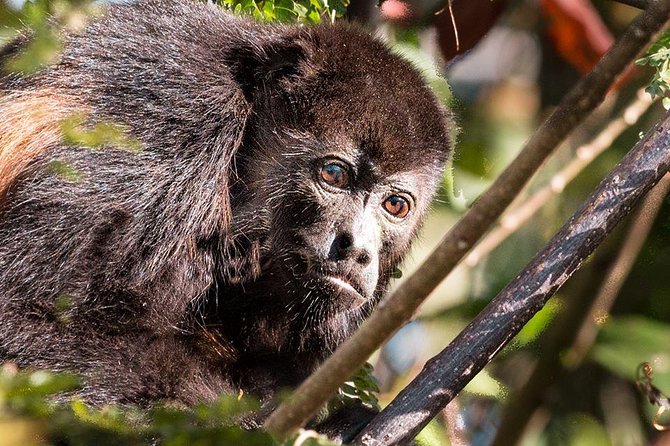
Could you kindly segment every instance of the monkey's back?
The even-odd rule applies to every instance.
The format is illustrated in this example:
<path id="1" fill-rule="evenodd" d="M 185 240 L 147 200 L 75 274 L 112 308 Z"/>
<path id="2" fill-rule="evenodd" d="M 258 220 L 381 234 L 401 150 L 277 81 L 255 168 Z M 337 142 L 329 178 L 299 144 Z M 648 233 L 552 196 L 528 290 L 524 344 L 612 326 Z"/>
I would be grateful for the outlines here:
<path id="1" fill-rule="evenodd" d="M 194 245 L 217 230 L 224 230 L 229 216 L 227 185 L 235 135 L 240 133 L 248 114 L 247 104 L 226 63 L 227 52 L 232 46 L 272 37 L 273 29 L 221 13 L 215 8 L 188 2 L 154 1 L 114 8 L 79 34 L 64 35 L 61 62 L 29 77 L 10 75 L 3 80 L 4 95 L 0 99 L 0 323 L 0 361 L 12 360 L 21 365 L 76 371 L 91 379 L 82 393 L 91 401 L 149 401 L 156 398 L 190 398 L 174 394 L 172 383 L 199 361 L 181 341 L 189 303 L 212 285 L 212 257 Z M 115 140 L 95 149 L 62 139 L 63 128 L 71 118 L 93 127 L 97 124 L 116 126 L 141 143 L 141 149 Z M 228 390 L 228 380 L 203 375 L 201 396 Z"/>

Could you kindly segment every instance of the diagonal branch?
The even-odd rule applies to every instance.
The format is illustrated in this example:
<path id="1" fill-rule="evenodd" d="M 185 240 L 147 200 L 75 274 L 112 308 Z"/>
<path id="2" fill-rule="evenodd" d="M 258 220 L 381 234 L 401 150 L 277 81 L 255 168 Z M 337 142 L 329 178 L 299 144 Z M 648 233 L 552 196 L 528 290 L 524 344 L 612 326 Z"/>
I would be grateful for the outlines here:
<path id="1" fill-rule="evenodd" d="M 286 435 L 304 424 L 337 390 L 340 384 L 350 378 L 373 352 L 413 315 L 417 308 L 435 288 L 453 269 L 468 251 L 501 214 L 543 162 L 574 127 L 586 117 L 603 99 L 616 78 L 649 42 L 653 36 L 670 17 L 670 0 L 656 0 L 635 20 L 595 67 L 569 92 L 549 118 L 545 121 L 516 158 L 470 210 L 445 236 L 439 245 L 417 271 L 381 302 L 370 318 L 316 371 L 301 384 L 292 397 L 280 405 L 264 424 L 266 429 L 279 435 Z"/>
<path id="2" fill-rule="evenodd" d="M 595 341 L 597 333 L 602 323 L 598 323 L 608 319 L 610 311 L 620 291 L 629 275 L 660 210 L 670 190 L 670 175 L 666 175 L 652 191 L 647 196 L 642 208 L 633 221 L 627 237 L 618 254 L 612 267 L 608 272 L 594 300 L 590 313 L 577 333 L 572 348 L 564 359 L 567 367 L 574 367 L 582 361 L 588 351 Z"/>
<path id="3" fill-rule="evenodd" d="M 512 338 L 565 282 L 604 239 L 607 234 L 629 213 L 634 205 L 670 168 L 670 113 L 636 145 L 599 185 L 582 207 L 531 262 L 452 342 L 449 346 L 429 361 L 421 372 L 357 437 L 355 444 L 370 445 L 393 445 L 404 444 L 418 433 Z"/>

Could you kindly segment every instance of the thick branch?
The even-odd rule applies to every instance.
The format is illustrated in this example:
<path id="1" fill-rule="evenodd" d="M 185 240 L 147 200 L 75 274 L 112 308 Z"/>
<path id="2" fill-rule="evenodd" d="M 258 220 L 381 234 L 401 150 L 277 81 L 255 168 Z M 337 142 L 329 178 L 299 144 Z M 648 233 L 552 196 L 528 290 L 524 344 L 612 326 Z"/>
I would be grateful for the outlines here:
<path id="1" fill-rule="evenodd" d="M 599 326 L 596 321 L 607 319 L 610 311 L 620 291 L 629 275 L 655 221 L 670 190 L 670 175 L 666 175 L 648 195 L 645 200 L 642 208 L 633 221 L 625 241 L 621 248 L 613 265 L 603 281 L 602 285 L 595 298 L 590 313 L 578 332 L 571 350 L 564 359 L 565 363 L 568 367 L 573 367 L 582 361 L 587 352 L 595 341 Z"/>
<path id="2" fill-rule="evenodd" d="M 370 317 L 349 340 L 344 343 L 320 368 L 301 384 L 292 397 L 279 406 L 265 423 L 266 430 L 285 436 L 303 425 L 337 390 L 340 384 L 350 378 L 374 351 L 411 317 L 421 303 L 451 271 L 474 244 L 501 214 L 543 162 L 572 129 L 588 115 L 602 100 L 615 79 L 648 43 L 652 37 L 670 17 L 670 0 L 656 0 L 631 25 L 588 75 L 581 79 L 538 130 L 517 157 L 480 198 L 472 208 L 447 234 L 418 270 L 396 289 L 391 295 L 384 299 Z"/>
<path id="3" fill-rule="evenodd" d="M 582 207 L 520 274 L 464 329 L 448 347 L 428 362 L 420 374 L 373 420 L 359 436 L 356 444 L 373 445 L 393 445 L 402 444 L 416 435 L 508 342 L 564 283 L 603 240 L 608 233 L 628 214 L 633 206 L 670 168 L 670 114 L 664 120 L 649 132 L 612 171 L 600 184 Z"/>

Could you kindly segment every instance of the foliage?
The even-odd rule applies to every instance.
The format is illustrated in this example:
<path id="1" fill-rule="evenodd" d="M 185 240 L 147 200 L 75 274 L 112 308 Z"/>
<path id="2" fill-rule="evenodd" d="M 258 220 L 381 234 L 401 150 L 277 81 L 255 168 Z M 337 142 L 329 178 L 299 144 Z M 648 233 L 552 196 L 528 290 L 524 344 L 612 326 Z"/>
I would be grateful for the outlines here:
<path id="1" fill-rule="evenodd" d="M 636 61 L 637 65 L 646 65 L 655 68 L 655 73 L 649 85 L 646 90 L 653 98 L 658 96 L 663 98 L 662 102 L 665 109 L 670 111 L 670 97 L 665 97 L 670 90 L 670 31 L 666 31 L 649 49 L 646 56 Z"/>
<path id="2" fill-rule="evenodd" d="M 61 121 L 61 131 L 64 141 L 71 144 L 92 149 L 111 146 L 132 151 L 136 151 L 140 150 L 140 142 L 127 136 L 122 125 L 109 122 L 98 122 L 91 126 L 86 126 L 86 115 L 76 114 L 67 117 Z"/>
<path id="3" fill-rule="evenodd" d="M 249 398 L 223 397 L 211 404 L 202 404 L 188 409 L 166 406 L 161 406 L 145 411 L 135 407 L 108 406 L 94 410 L 77 399 L 67 402 L 59 402 L 55 396 L 78 388 L 78 379 L 71 375 L 50 373 L 45 371 L 19 372 L 6 365 L 0 373 L 0 437 L 7 446 L 29 444 L 96 445 L 126 445 L 157 444 L 169 446 L 196 445 L 274 445 L 278 443 L 262 431 L 245 431 L 233 424 L 258 407 L 258 403 Z"/>
<path id="4" fill-rule="evenodd" d="M 112 445 L 124 446 L 149 444 L 167 446 L 205 445 L 288 446 L 299 443 L 306 446 L 333 446 L 329 439 L 313 431 L 302 431 L 282 443 L 261 430 L 246 431 L 235 425 L 259 407 L 258 403 L 250 397 L 223 396 L 211 404 L 201 404 L 191 408 L 174 407 L 169 405 L 157 406 L 147 410 L 132 406 L 107 406 L 100 408 L 91 408 L 78 399 L 68 399 L 68 393 L 80 388 L 80 381 L 75 375 L 59 374 L 43 371 L 18 371 L 11 365 L 5 365 L 0 371 L 0 435 L 4 446 L 43 445 L 56 444 L 65 446 Z M 376 382 L 372 375 L 372 366 L 366 364 L 351 381 L 345 385 L 333 404 L 344 404 L 356 400 L 369 407 L 380 409 L 374 392 L 378 391 Z"/>
<path id="5" fill-rule="evenodd" d="M 381 410 L 377 396 L 377 393 L 380 391 L 378 381 L 373 375 L 373 366 L 367 362 L 354 376 L 351 381 L 345 382 L 340 388 L 338 394 L 329 402 L 329 408 L 333 410 L 349 404 L 359 402 L 370 409 Z"/>
<path id="6" fill-rule="evenodd" d="M 249 15 L 259 20 L 271 22 L 289 22 L 296 21 L 313 24 L 319 24 L 325 17 L 332 22 L 343 16 L 349 3 L 349 0 L 217 0 L 217 3 L 229 10 L 237 14 L 244 14 Z"/>
<path id="7" fill-rule="evenodd" d="M 52 1 L 42 0 L 26 1 L 19 10 L 11 10 L 4 1 L 0 3 L 0 24 L 6 27 L 3 34 L 6 39 L 13 38 L 19 31 L 30 34 L 31 40 L 24 51 L 9 60 L 4 68 L 7 72 L 14 72 L 31 73 L 58 60 L 61 43 L 59 35 L 59 26 L 75 31 L 83 27 L 91 16 L 97 15 L 98 7 L 90 0 L 58 0 Z"/>
<path id="8" fill-rule="evenodd" d="M 599 340 L 592 352 L 593 359 L 612 372 L 630 381 L 634 381 L 636 377 L 636 365 L 649 360 L 653 364 L 660 364 L 655 374 L 654 379 L 655 384 L 664 389 L 670 390 L 670 371 L 665 363 L 670 341 L 670 326 L 666 323 L 659 322 L 648 318 L 637 316 L 627 316 L 629 317 L 612 318 L 602 329 L 599 336 Z"/>

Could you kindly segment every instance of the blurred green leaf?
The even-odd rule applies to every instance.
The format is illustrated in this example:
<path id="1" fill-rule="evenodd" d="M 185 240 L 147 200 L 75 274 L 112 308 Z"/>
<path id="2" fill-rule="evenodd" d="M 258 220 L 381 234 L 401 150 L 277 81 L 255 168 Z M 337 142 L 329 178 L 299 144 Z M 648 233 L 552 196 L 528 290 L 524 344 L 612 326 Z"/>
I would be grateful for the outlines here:
<path id="1" fill-rule="evenodd" d="M 53 397 L 77 389 L 79 385 L 79 378 L 66 374 L 56 374 L 44 371 L 20 372 L 9 366 L 0 369 L 0 434 L 7 426 L 26 427 L 27 433 L 8 445 L 17 446 L 26 444 L 24 438 L 34 438 L 38 435 L 50 444 L 85 446 L 162 444 L 168 446 L 213 445 L 236 445 L 263 446 L 277 444 L 270 435 L 261 431 L 246 431 L 237 426 L 240 419 L 259 407 L 258 401 L 245 397 L 225 396 L 210 404 L 204 404 L 188 409 L 160 406 L 147 410 L 131 406 L 108 406 L 93 409 L 77 399 L 67 403 L 56 403 Z"/>
<path id="2" fill-rule="evenodd" d="M 435 420 L 432 420 L 417 436 L 415 439 L 417 446 L 443 446 L 450 445 L 448 435 L 444 427 Z"/>
<path id="3" fill-rule="evenodd" d="M 140 142 L 135 139 L 128 137 L 123 126 L 110 122 L 99 122 L 92 125 L 86 125 L 86 115 L 77 114 L 68 117 L 61 122 L 61 132 L 63 136 L 63 140 L 68 143 L 89 148 L 100 148 L 104 146 L 111 146 L 132 151 L 139 151 L 141 147 Z"/>
<path id="4" fill-rule="evenodd" d="M 654 384 L 670 393 L 670 325 L 639 316 L 612 318 L 602 327 L 596 343 L 591 353 L 592 358 L 597 362 L 618 375 L 634 382 L 638 365 L 643 362 L 649 362 L 654 369 Z"/>
<path id="5" fill-rule="evenodd" d="M 505 386 L 495 378 L 485 369 L 480 372 L 465 386 L 464 390 L 472 394 L 499 399 L 503 397 L 507 392 L 506 386 Z"/>
<path id="6" fill-rule="evenodd" d="M 548 445 L 573 446 L 607 446 L 611 445 L 609 437 L 603 426 L 595 419 L 586 414 L 574 413 L 560 419 L 550 427 L 548 434 L 549 440 Z"/>
<path id="7" fill-rule="evenodd" d="M 545 330 L 561 309 L 561 300 L 555 297 L 549 300 L 541 310 L 534 315 L 531 319 L 521 330 L 513 340 L 514 343 L 520 346 L 524 346 L 536 340 Z"/>
<path id="8" fill-rule="evenodd" d="M 64 161 L 58 160 L 49 162 L 49 169 L 52 173 L 56 175 L 66 182 L 70 182 L 74 183 L 81 180 L 81 176 L 80 172 L 69 163 Z M 60 313 L 60 308 L 57 303 L 57 309 Z"/>
<path id="9" fill-rule="evenodd" d="M 321 435 L 314 431 L 307 430 L 301 429 L 298 433 L 290 437 L 282 443 L 282 446 L 294 446 L 299 443 L 302 446 L 336 446 L 337 444 L 331 441 L 325 436 Z"/>

